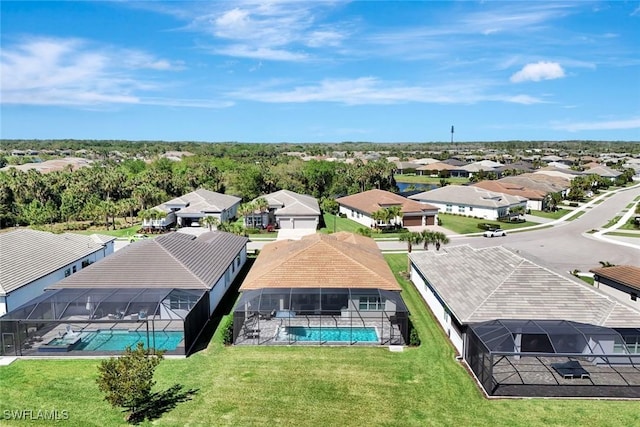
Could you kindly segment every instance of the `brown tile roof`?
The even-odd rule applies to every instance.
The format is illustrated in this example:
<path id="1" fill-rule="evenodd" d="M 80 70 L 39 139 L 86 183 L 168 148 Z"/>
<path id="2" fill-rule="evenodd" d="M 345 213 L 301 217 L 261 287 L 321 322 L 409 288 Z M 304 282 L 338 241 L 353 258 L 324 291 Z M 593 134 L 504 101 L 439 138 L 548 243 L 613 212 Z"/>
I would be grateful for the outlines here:
<path id="1" fill-rule="evenodd" d="M 397 194 L 382 190 L 377 189 L 373 189 L 364 192 L 336 199 L 339 204 L 361 211 L 365 213 L 370 214 L 382 208 L 401 205 L 403 214 L 430 211 L 438 211 L 438 208 L 432 205 L 420 203 L 406 198 Z"/>
<path id="2" fill-rule="evenodd" d="M 624 285 L 640 290 L 640 267 L 624 265 L 619 266 L 605 267 L 592 269 L 589 271 L 601 277 L 612 280 Z"/>
<path id="3" fill-rule="evenodd" d="M 486 180 L 484 180 L 471 185 L 487 190 L 512 195 L 524 197 L 531 200 L 540 200 L 547 196 L 545 192 L 528 188 L 524 186 L 513 183 Z"/>
<path id="4" fill-rule="evenodd" d="M 417 168 L 416 170 L 423 171 L 432 171 L 453 170 L 458 170 L 461 168 L 446 163 L 440 162 L 436 163 L 433 163 L 424 165 Z"/>
<path id="5" fill-rule="evenodd" d="M 240 288 L 241 291 L 266 288 L 349 288 L 380 289 L 394 291 L 401 291 L 394 276 L 373 239 L 345 232 L 340 232 L 331 235 L 317 234 L 306 236 L 299 240 L 276 241 L 265 245 Z"/>

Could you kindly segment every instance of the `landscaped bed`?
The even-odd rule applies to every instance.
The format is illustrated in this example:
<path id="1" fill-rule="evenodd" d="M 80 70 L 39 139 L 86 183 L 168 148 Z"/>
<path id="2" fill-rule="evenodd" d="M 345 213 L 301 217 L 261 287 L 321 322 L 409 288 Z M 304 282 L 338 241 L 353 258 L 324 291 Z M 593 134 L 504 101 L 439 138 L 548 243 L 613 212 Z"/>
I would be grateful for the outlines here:
<path id="1" fill-rule="evenodd" d="M 275 426 L 381 425 L 394 426 L 543 426 L 604 425 L 629 426 L 637 424 L 640 402 L 591 400 L 554 400 L 544 399 L 488 400 L 482 396 L 469 373 L 454 358 L 452 347 L 416 292 L 407 281 L 397 276 L 404 289 L 403 295 L 423 344 L 418 348 L 408 348 L 398 354 L 385 348 L 349 347 L 306 347 L 242 346 L 222 347 L 221 331 L 217 331 L 212 342 L 207 349 L 186 359 L 166 359 L 157 369 L 157 389 L 165 389 L 176 383 L 199 390 L 193 400 L 182 403 L 156 421 L 153 425 Z M 124 425 L 123 414 L 106 403 L 96 386 L 98 360 L 21 360 L 0 369 L 0 415 L 6 410 L 43 409 L 67 410 L 70 416 L 63 425 L 80 426 Z M 406 270 L 406 254 L 385 255 L 394 272 Z M 4 421 L 8 425 L 59 425 L 54 421 Z"/>

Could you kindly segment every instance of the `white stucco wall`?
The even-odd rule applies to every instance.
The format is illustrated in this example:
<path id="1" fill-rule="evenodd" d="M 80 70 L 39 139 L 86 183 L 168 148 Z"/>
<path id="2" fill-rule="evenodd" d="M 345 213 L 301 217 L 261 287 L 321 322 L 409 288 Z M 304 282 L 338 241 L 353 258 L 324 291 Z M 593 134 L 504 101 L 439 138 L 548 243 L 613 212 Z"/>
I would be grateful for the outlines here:
<path id="1" fill-rule="evenodd" d="M 344 206 L 340 206 L 339 213 L 346 214 L 347 218 L 359 223 L 367 227 L 372 227 L 375 221 L 368 215 L 361 212 Z"/>
<path id="2" fill-rule="evenodd" d="M 451 316 L 448 311 L 440 302 L 432 289 L 428 287 L 412 265 L 411 268 L 411 280 L 419 292 L 442 327 L 459 354 L 463 355 L 464 338 L 462 333 L 451 320 Z"/>
<path id="3" fill-rule="evenodd" d="M 224 296 L 232 283 L 238 275 L 245 263 L 247 258 L 246 246 L 239 252 L 240 257 L 239 266 L 236 260 L 237 258 L 233 260 L 233 266 L 230 265 L 218 281 L 209 292 L 210 312 L 210 316 L 214 311 Z"/>
<path id="4" fill-rule="evenodd" d="M 13 310 L 33 299 L 41 295 L 48 286 L 52 285 L 66 277 L 66 273 L 67 269 L 72 275 L 74 266 L 77 272 L 82 269 L 82 262 L 86 260 L 92 263 L 97 261 L 112 253 L 113 253 L 114 243 L 112 240 L 102 249 L 88 256 L 82 258 L 77 261 L 52 272 L 49 274 L 40 278 L 9 293 L 4 299 L 4 304 L 0 299 L 0 317 L 9 311 Z"/>

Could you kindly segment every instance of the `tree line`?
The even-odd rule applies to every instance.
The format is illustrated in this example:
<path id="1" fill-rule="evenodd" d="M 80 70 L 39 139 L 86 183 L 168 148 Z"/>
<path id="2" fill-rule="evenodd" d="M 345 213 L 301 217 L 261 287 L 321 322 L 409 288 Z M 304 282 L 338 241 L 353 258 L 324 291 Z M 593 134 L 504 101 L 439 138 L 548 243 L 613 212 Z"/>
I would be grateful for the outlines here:
<path id="1" fill-rule="evenodd" d="M 245 202 L 281 189 L 287 189 L 298 193 L 311 195 L 321 200 L 334 198 L 374 188 L 397 191 L 394 178 L 395 165 L 385 159 L 364 163 L 356 158 L 352 164 L 314 160 L 304 161 L 296 157 L 281 155 L 271 157 L 252 152 L 251 156 L 232 156 L 226 157 L 203 155 L 184 157 L 182 161 L 174 161 L 161 157 L 149 162 L 138 159 L 130 159 L 119 162 L 108 160 L 97 160 L 89 167 L 42 173 L 35 170 L 22 171 L 12 168 L 0 172 L 0 228 L 22 225 L 38 225 L 87 221 L 108 226 L 115 223 L 115 218 L 120 217 L 132 223 L 138 214 L 156 205 L 200 188 L 241 197 Z"/>

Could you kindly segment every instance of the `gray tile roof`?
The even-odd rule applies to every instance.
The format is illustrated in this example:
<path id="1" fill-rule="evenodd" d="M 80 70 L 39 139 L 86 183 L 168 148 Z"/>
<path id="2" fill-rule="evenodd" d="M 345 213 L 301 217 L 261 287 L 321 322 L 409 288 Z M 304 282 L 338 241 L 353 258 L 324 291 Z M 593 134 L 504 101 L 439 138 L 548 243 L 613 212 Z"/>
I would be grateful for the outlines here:
<path id="1" fill-rule="evenodd" d="M 53 285 L 49 289 L 72 288 L 170 288 L 193 289 L 211 289 L 224 273 L 248 241 L 247 238 L 224 232 L 217 231 L 205 233 L 197 238 L 181 233 L 172 233 L 152 239 L 138 241 L 81 271 Z"/>
<path id="2" fill-rule="evenodd" d="M 5 295 L 51 273 L 103 249 L 106 243 L 115 239 L 114 237 L 101 235 L 84 235 L 69 233 L 58 234 L 28 229 L 19 229 L 0 234 L 0 295 Z"/>
<path id="3" fill-rule="evenodd" d="M 168 210 L 167 205 L 189 205 L 178 211 L 178 215 L 182 213 L 221 212 L 230 208 L 241 201 L 241 198 L 234 196 L 215 192 L 204 189 L 199 189 L 166 202 L 156 207 L 157 208 L 164 211 Z"/>
<path id="4" fill-rule="evenodd" d="M 279 216 L 284 215 L 295 215 L 320 216 L 320 210 L 318 200 L 311 196 L 300 194 L 287 190 L 282 190 L 262 196 L 262 198 L 266 199 L 270 207 L 277 206 L 275 214 Z"/>
<path id="5" fill-rule="evenodd" d="M 416 194 L 408 197 L 411 199 L 429 203 L 438 203 L 442 204 L 446 203 L 467 205 L 492 208 L 505 207 L 521 203 L 528 199 L 520 196 L 514 196 L 501 193 L 491 192 L 475 186 L 461 186 L 451 185 Z"/>
<path id="6" fill-rule="evenodd" d="M 496 319 L 567 320 L 609 327 L 625 327 L 631 325 L 640 325 L 640 312 L 617 301 L 613 298 L 588 285 L 573 281 L 534 263 L 502 247 L 474 249 L 467 245 L 448 248 L 444 251 L 413 252 L 410 256 L 412 261 L 460 322 L 466 324 Z"/>

